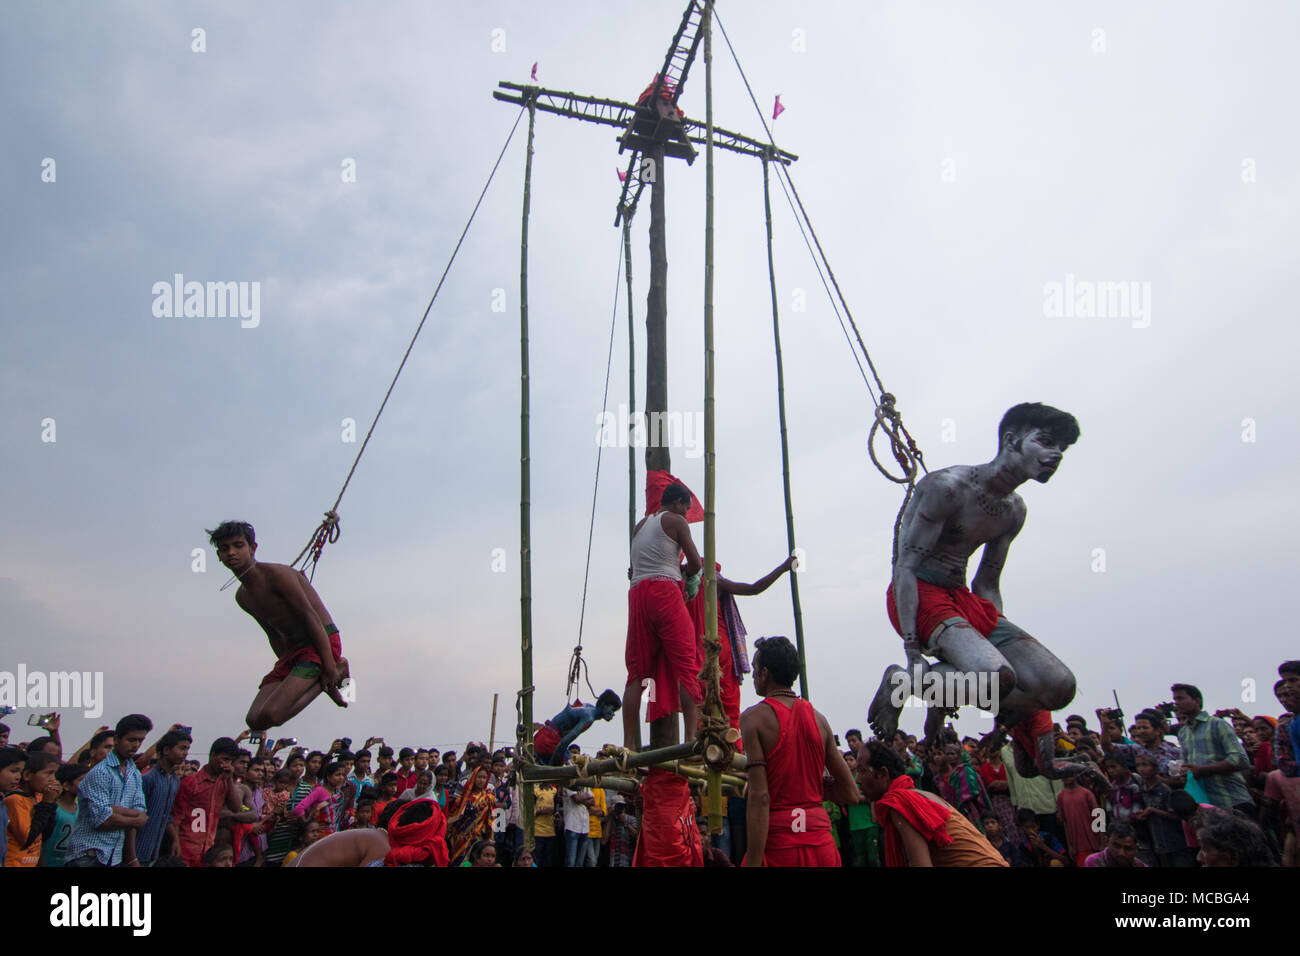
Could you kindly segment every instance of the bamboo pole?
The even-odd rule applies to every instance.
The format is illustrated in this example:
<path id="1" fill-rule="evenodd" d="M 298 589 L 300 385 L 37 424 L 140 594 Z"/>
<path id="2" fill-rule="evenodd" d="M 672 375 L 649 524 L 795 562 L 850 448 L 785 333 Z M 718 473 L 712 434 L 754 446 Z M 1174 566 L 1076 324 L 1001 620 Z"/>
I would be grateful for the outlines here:
<path id="1" fill-rule="evenodd" d="M 783 481 L 788 547 L 792 555 L 796 549 L 790 476 L 789 455 L 782 356 L 774 266 L 772 221 L 770 204 L 769 157 L 765 155 L 763 159 L 763 177 L 767 246 L 776 364 Z M 793 572 L 789 575 L 799 666 L 800 692 L 803 699 L 809 699 L 802 615 L 798 587 L 797 573 Z"/>
<path id="2" fill-rule="evenodd" d="M 518 754 L 527 757 L 531 741 L 533 717 L 532 628 L 531 610 L 530 473 L 530 397 L 527 279 L 528 251 L 528 232 L 531 192 L 531 172 L 534 149 L 535 89 L 528 98 L 529 121 L 524 180 L 521 234 L 520 311 L 521 345 L 521 496 L 520 500 L 521 676 L 520 716 L 517 731 Z M 522 786 L 521 825 L 524 831 L 526 848 L 534 848 L 534 815 L 535 795 L 532 786 Z"/>
<path id="3" fill-rule="evenodd" d="M 710 718 L 721 719 L 719 656 L 717 622 L 716 527 L 715 379 L 714 306 L 713 297 L 714 275 L 714 166 L 713 143 L 712 54 L 711 40 L 713 0 L 706 0 L 703 21 L 706 76 L 706 169 L 704 304 L 704 328 L 705 372 L 704 395 L 705 468 L 703 585 L 705 589 L 705 677 L 707 684 L 705 710 Z M 721 833 L 723 825 L 720 773 L 710 770 L 708 780 L 707 810 L 710 832 Z"/>
<path id="4" fill-rule="evenodd" d="M 499 693 L 494 693 L 490 726 L 489 745 L 489 753 L 495 753 L 495 730 L 499 699 Z"/>
<path id="5" fill-rule="evenodd" d="M 695 753 L 696 741 L 628 754 L 626 760 L 627 769 L 651 766 L 660 763 L 690 756 Z M 581 776 L 577 765 L 554 766 L 535 764 L 524 767 L 523 778 L 533 782 L 575 779 Z M 610 757 L 587 761 L 586 776 L 621 771 L 620 758 Z"/>
<path id="6" fill-rule="evenodd" d="M 629 429 L 634 429 L 628 437 L 629 482 L 629 508 L 628 525 L 630 546 L 636 522 L 636 448 L 633 439 L 635 432 L 633 423 L 635 419 L 636 405 L 635 344 L 630 216 L 623 217 L 624 259 L 624 269 L 627 288 L 627 307 L 629 338 Z"/>

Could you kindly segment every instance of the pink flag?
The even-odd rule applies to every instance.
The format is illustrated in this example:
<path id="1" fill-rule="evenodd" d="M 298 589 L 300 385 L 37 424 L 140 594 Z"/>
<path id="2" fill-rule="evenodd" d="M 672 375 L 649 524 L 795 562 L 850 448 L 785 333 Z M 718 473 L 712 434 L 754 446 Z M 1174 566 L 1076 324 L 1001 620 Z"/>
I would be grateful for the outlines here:
<path id="1" fill-rule="evenodd" d="M 780 98 L 780 94 L 777 94 L 775 98 L 774 108 L 772 117 L 774 121 L 787 109 L 781 104 Z"/>
<path id="2" fill-rule="evenodd" d="M 625 182 L 627 174 L 620 169 L 616 169 L 616 173 L 620 182 Z"/>
<path id="3" fill-rule="evenodd" d="M 536 82 L 537 76 L 538 63 L 534 62 L 531 69 L 531 79 Z"/>

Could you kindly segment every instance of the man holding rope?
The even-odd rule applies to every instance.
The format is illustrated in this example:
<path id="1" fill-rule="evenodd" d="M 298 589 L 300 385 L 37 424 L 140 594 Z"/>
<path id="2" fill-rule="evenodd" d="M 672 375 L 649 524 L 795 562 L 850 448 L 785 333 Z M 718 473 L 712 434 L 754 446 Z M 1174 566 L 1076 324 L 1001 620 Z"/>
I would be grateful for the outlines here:
<path id="1" fill-rule="evenodd" d="M 208 533 L 222 563 L 239 579 L 240 585 L 235 594 L 236 603 L 262 626 L 277 657 L 275 667 L 264 677 L 246 718 L 249 729 L 257 733 L 284 724 L 303 709 L 322 691 L 340 707 L 348 706 L 338 690 L 349 676 L 348 661 L 341 656 L 341 643 L 338 631 L 315 589 L 303 573 L 289 566 L 255 561 L 256 544 L 254 528 L 246 522 L 226 521 Z"/>
<path id="2" fill-rule="evenodd" d="M 954 678 L 974 678 L 991 686 L 999 725 L 989 740 L 995 745 L 1008 729 L 1013 739 L 1017 771 L 1023 776 L 1061 776 L 1055 763 L 1051 711 L 1065 707 L 1075 696 L 1075 677 L 1047 648 L 1003 616 L 999 580 L 1011 543 L 1025 523 L 1026 505 L 1015 489 L 1030 478 L 1045 484 L 1058 469 L 1064 451 L 1079 438 L 1079 426 L 1073 415 L 1040 403 L 1022 403 L 1007 411 L 999 426 L 999 450 L 994 460 L 978 466 L 950 466 L 921 479 L 902 519 L 887 600 L 889 619 L 903 639 L 908 667 L 888 667 L 868 711 L 877 738 L 891 740 L 908 693 L 919 694 L 923 678 L 935 675 L 951 688 Z M 971 701 L 945 700 L 943 707 L 931 707 L 925 733 L 933 739 L 947 710 Z M 966 567 L 972 553 L 982 545 L 985 549 L 970 589 L 966 587 Z M 924 655 L 938 656 L 940 663 L 928 665 Z"/>

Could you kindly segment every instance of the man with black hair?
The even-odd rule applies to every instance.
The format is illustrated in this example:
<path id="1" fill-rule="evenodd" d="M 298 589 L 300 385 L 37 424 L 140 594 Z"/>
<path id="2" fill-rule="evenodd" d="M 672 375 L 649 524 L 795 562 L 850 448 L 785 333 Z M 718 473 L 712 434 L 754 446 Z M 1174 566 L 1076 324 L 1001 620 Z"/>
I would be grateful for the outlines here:
<path id="1" fill-rule="evenodd" d="M 978 466 L 954 466 L 932 472 L 920 480 L 901 520 L 886 603 L 890 621 L 903 639 L 908 667 L 889 666 L 869 708 L 869 718 L 878 738 L 889 740 L 909 693 L 920 694 L 922 678 L 934 674 L 944 687 L 955 689 L 955 678 L 969 688 L 971 677 L 993 694 L 999 727 L 985 744 L 997 747 L 1008 729 L 1014 741 L 1015 762 L 1022 775 L 1059 776 L 1064 768 L 1055 765 L 1051 711 L 1065 707 L 1073 699 L 1076 685 L 1073 673 L 1043 645 L 1004 616 L 999 580 L 1012 542 L 1023 527 L 1028 509 L 1015 489 L 1030 479 L 1045 483 L 1056 473 L 1065 450 L 1079 438 L 1079 426 L 1073 415 L 1040 403 L 1022 403 L 1008 410 L 998 426 L 998 453 L 992 461 Z M 927 719 L 926 736 L 934 737 L 950 707 L 977 702 L 945 698 L 945 707 L 933 707 Z M 983 545 L 983 557 L 969 589 L 965 586 L 969 557 Z M 925 653 L 939 658 L 940 664 L 926 664 Z"/>
<path id="2" fill-rule="evenodd" d="M 701 665 L 694 628 L 683 598 L 683 577 L 691 578 L 700 570 L 701 562 L 686 519 L 692 503 L 691 492 L 682 484 L 672 484 L 663 491 L 658 512 L 643 518 L 634 530 L 631 546 L 630 588 L 628 595 L 628 625 L 625 652 L 628 680 L 623 697 L 624 746 L 632 749 L 638 745 L 641 696 L 644 682 L 651 688 L 646 718 L 649 723 L 683 712 L 687 738 L 693 738 L 697 730 L 699 704 L 703 701 L 703 689 L 698 676 Z M 683 568 L 678 559 L 683 552 L 687 559 Z"/>
<path id="3" fill-rule="evenodd" d="M 8 809 L 4 802 L 9 795 L 19 790 L 28 757 L 27 751 L 17 747 L 0 748 L 0 834 L 7 834 L 9 822 Z M 7 865 L 7 839 L 0 839 L 0 868 Z"/>
<path id="4" fill-rule="evenodd" d="M 233 814 L 241 813 L 240 790 L 234 783 L 233 764 L 241 749 L 231 737 L 222 737 L 212 742 L 207 765 L 181 781 L 174 803 L 171 821 L 180 837 L 179 853 L 190 867 L 201 865 L 203 856 L 214 844 L 223 807 Z"/>
<path id="5" fill-rule="evenodd" d="M 159 856 L 165 842 L 168 847 L 167 855 L 178 853 L 179 835 L 176 825 L 172 821 L 172 811 L 181 783 L 179 769 L 187 759 L 193 736 L 178 729 L 171 729 L 156 743 L 157 763 L 142 778 L 148 821 L 137 837 L 136 854 L 142 865 L 151 867 Z"/>
<path id="6" fill-rule="evenodd" d="M 857 783 L 864 799 L 872 803 L 876 820 L 883 830 L 886 867 L 1008 867 L 1007 861 L 966 817 L 936 794 L 916 789 L 897 754 L 886 744 L 873 740 L 865 743 L 857 755 Z"/>
<path id="7" fill-rule="evenodd" d="M 339 633 L 317 592 L 302 572 L 290 566 L 254 560 L 257 546 L 253 527 L 246 522 L 228 521 L 207 532 L 220 560 L 241 582 L 234 595 L 238 605 L 261 625 L 277 658 L 275 667 L 264 677 L 245 719 L 250 730 L 260 732 L 283 724 L 304 709 L 322 691 L 341 708 L 347 706 L 339 690 L 350 676 L 347 659 L 343 658 Z"/>
<path id="8" fill-rule="evenodd" d="M 149 718 L 140 714 L 132 714 L 122 718 L 116 725 L 114 750 L 86 774 L 78 788 L 78 814 L 68 841 L 65 859 L 65 866 L 137 866 L 136 835 L 147 823 L 147 806 L 140 772 L 132 758 L 142 745 L 153 725 Z"/>
<path id="9" fill-rule="evenodd" d="M 0 722 L 0 750 L 9 746 L 9 737 L 11 729 L 7 724 Z"/>
<path id="10" fill-rule="evenodd" d="M 1202 692 L 1192 684 L 1172 684 L 1173 703 L 1180 722 L 1177 733 L 1182 750 L 1184 763 L 1183 770 L 1201 784 L 1209 803 L 1224 809 L 1238 809 L 1253 820 L 1256 810 L 1242 773 L 1250 768 L 1251 764 L 1231 724 L 1220 718 L 1211 717 L 1204 709 Z"/>
<path id="11" fill-rule="evenodd" d="M 861 796 L 825 717 L 791 689 L 799 671 L 798 652 L 784 636 L 758 639 L 752 665 L 754 688 L 764 699 L 741 714 L 741 730 L 748 761 L 747 832 L 748 844 L 744 866 L 841 866 L 841 860 L 834 841 L 824 801 L 851 806 L 861 802 Z M 823 788 L 823 775 L 828 770 L 834 783 Z"/>
<path id="12" fill-rule="evenodd" d="M 611 689 L 607 689 L 599 695 L 594 705 L 584 705 L 579 701 L 563 709 L 538 729 L 534 736 L 534 748 L 536 762 L 558 766 L 566 763 L 570 745 L 597 720 L 611 720 L 620 708 L 622 703 L 618 695 Z"/>
<path id="13" fill-rule="evenodd" d="M 1142 868 L 1147 868 L 1147 864 L 1137 857 L 1138 848 L 1136 834 L 1132 824 L 1125 821 L 1113 821 L 1106 833 L 1107 839 L 1105 848 L 1098 852 L 1088 856 L 1083 863 L 1083 867 Z"/>

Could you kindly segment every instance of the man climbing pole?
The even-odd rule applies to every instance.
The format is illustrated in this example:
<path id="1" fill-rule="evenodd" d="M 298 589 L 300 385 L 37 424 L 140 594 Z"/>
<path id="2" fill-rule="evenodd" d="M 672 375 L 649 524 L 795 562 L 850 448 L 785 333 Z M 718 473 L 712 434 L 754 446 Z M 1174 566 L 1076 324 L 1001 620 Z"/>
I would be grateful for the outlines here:
<path id="1" fill-rule="evenodd" d="M 886 605 L 892 625 L 904 639 L 906 670 L 894 664 L 887 668 L 869 709 L 869 719 L 878 739 L 891 740 L 908 693 L 920 693 L 922 679 L 935 674 L 946 687 L 971 686 L 967 677 L 975 676 L 976 685 L 991 688 L 999 725 L 987 742 L 995 746 L 1008 729 L 1013 739 L 1017 771 L 1023 776 L 1059 777 L 1063 768 L 1056 765 L 1050 711 L 1065 707 L 1075 696 L 1075 677 L 1045 646 L 1005 618 L 999 583 L 1011 542 L 1023 527 L 1027 508 L 1015 489 L 1030 478 L 1045 484 L 1058 469 L 1064 451 L 1079 438 L 1079 426 L 1073 415 L 1039 403 L 1022 403 L 1010 409 L 1000 421 L 998 455 L 990 462 L 975 466 L 954 466 L 931 473 L 918 482 L 899 529 Z M 943 707 L 930 707 L 925 734 L 933 739 L 950 709 L 974 701 L 945 700 Z M 983 557 L 969 589 L 965 585 L 968 559 L 982 545 Z M 927 665 L 924 653 L 939 658 L 940 664 Z"/>
<path id="2" fill-rule="evenodd" d="M 698 729 L 698 706 L 704 695 L 698 674 L 702 665 L 692 623 L 683 598 L 683 570 L 688 578 L 700 570 L 701 562 L 686 519 L 693 497 L 685 485 L 671 484 L 663 491 L 659 510 L 642 519 L 635 528 L 632 539 L 628 623 L 625 654 L 628 676 L 624 697 L 624 746 L 635 750 L 639 736 L 638 722 L 643 685 L 650 691 L 646 718 L 648 722 L 682 711 L 687 739 L 693 738 Z M 684 569 L 678 562 L 681 553 L 687 557 Z"/>
<path id="3" fill-rule="evenodd" d="M 717 629 L 719 642 L 720 696 L 724 711 L 731 726 L 740 729 L 740 685 L 749 667 L 748 653 L 745 644 L 746 631 L 739 615 L 735 597 L 760 595 L 795 565 L 795 557 L 791 556 L 763 577 L 751 583 L 734 582 L 721 576 L 721 565 L 716 563 L 717 576 Z M 705 595 L 701 588 L 687 604 L 695 629 L 697 640 L 702 642 L 705 631 Z"/>
<path id="4" fill-rule="evenodd" d="M 263 628 L 277 657 L 275 667 L 264 677 L 246 718 L 247 726 L 256 733 L 281 725 L 303 710 L 322 690 L 340 707 L 348 706 L 338 690 L 349 677 L 348 661 L 342 657 L 339 633 L 313 586 L 301 572 L 289 566 L 255 561 L 257 544 L 251 523 L 227 520 L 208 533 L 221 561 L 240 581 L 234 600 Z"/>

